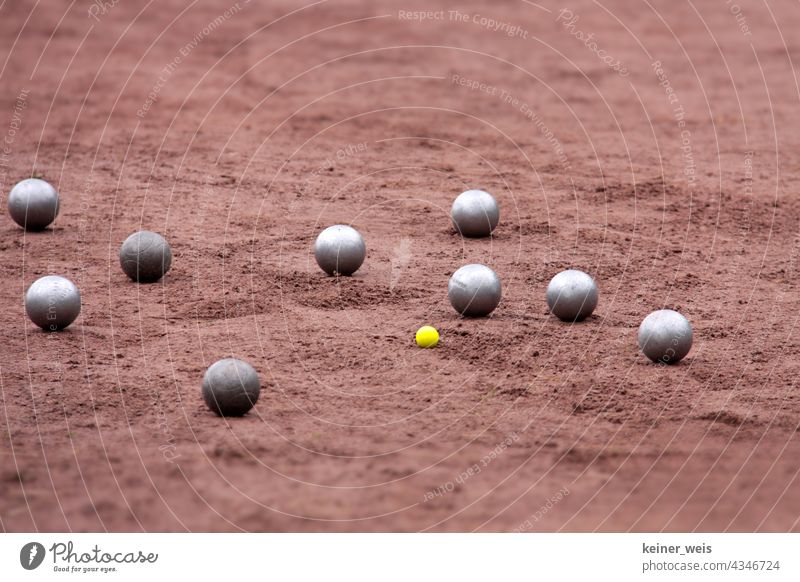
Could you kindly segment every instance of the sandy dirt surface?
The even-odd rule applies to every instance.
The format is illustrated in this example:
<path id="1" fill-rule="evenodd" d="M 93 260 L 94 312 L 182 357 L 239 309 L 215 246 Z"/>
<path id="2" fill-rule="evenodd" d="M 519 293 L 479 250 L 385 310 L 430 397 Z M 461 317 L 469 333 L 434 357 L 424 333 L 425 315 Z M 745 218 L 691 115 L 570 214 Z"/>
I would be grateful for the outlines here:
<path id="1" fill-rule="evenodd" d="M 0 171 L 3 199 L 0 221 L 0 526 L 3 530 L 146 531 L 784 531 L 800 529 L 800 461 L 797 335 L 800 147 L 797 129 L 800 10 L 791 2 L 748 3 L 659 1 L 492 2 L 220 1 L 13 2 L 0 3 Z M 231 355 L 255 365 L 264 384 L 257 407 L 244 418 L 223 420 L 204 407 L 199 386 L 207 365 Z M 43 334 L 25 316 L 22 298 L 28 284 L 48 273 L 66 275 L 82 289 L 83 311 L 74 325 L 59 334 Z M 684 312 L 696 329 L 693 351 L 676 367 L 655 366 L 636 351 L 636 328 L 649 311 L 667 306 Z M 504 299 L 490 319 L 462 320 L 446 301 L 447 278 L 469 261 L 489 264 L 503 280 Z M 586 270 L 600 282 L 601 299 L 594 316 L 579 324 L 563 324 L 547 314 L 544 293 L 549 278 L 567 266 Z M 51 181 L 62 194 L 62 211 L 52 229 L 27 234 L 8 218 L 4 200 L 13 183 L 33 174 Z M 120 242 L 140 227 L 164 233 L 175 255 L 172 271 L 159 283 L 141 286 L 127 280 L 116 261 Z M 353 278 L 327 278 L 314 264 L 312 242 L 323 226 L 348 223 L 362 231 L 369 251 L 365 264 Z M 501 223 L 492 239 L 462 240 L 449 224 L 449 205 L 458 193 L 474 187 L 492 191 L 502 205 Z M 431 351 L 415 347 L 414 331 L 424 323 L 439 327 L 443 342 Z"/>

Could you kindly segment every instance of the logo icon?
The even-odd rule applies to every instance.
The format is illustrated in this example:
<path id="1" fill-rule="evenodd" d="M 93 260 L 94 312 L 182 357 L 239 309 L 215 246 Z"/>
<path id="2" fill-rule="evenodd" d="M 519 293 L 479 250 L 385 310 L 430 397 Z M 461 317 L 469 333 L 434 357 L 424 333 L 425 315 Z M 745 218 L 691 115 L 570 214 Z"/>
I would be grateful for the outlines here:
<path id="1" fill-rule="evenodd" d="M 40 566 L 45 557 L 45 549 L 43 545 L 37 542 L 29 542 L 23 546 L 20 552 L 20 562 L 23 568 L 27 570 L 33 570 Z"/>

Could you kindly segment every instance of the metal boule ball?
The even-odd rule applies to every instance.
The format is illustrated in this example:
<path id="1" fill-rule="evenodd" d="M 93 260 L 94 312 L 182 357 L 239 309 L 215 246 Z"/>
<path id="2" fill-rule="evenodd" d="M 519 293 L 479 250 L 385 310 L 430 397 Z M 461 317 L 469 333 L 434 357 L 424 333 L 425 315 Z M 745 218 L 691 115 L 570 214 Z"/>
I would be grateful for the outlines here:
<path id="1" fill-rule="evenodd" d="M 26 311 L 31 321 L 41 328 L 46 331 L 57 331 L 65 328 L 75 321 L 81 311 L 81 299 L 79 290 L 73 282 L 62 276 L 50 275 L 37 279 L 28 289 L 25 296 L 25 305 Z"/>
<path id="2" fill-rule="evenodd" d="M 315 259 L 321 269 L 330 275 L 351 275 L 357 271 L 364 262 L 366 255 L 366 246 L 360 233 L 355 229 L 346 225 L 335 225 L 327 228 L 320 233 L 315 242 Z"/>
<path id="3" fill-rule="evenodd" d="M 227 358 L 218 361 L 210 366 L 205 373 L 202 385 L 202 395 L 207 406 L 213 411 L 222 416 L 241 416 L 248 412 L 257 402 L 260 392 L 260 381 L 256 370 L 246 362 L 233 358 Z"/>
<path id="4" fill-rule="evenodd" d="M 469 190 L 460 194 L 452 204 L 451 213 L 451 219 L 455 228 L 459 231 L 462 236 L 471 237 L 482 237 L 489 236 L 496 227 L 499 221 L 499 205 L 491 194 L 482 190 Z"/>
<path id="5" fill-rule="evenodd" d="M 157 282 L 170 269 L 172 261 L 172 253 L 168 242 L 160 235 L 154 232 L 143 230 L 132 234 L 122 243 L 119 253 L 119 258 L 122 269 L 132 280 L 142 283 Z"/>
<path id="6" fill-rule="evenodd" d="M 492 269 L 484 265 L 478 264 L 468 264 L 457 270 L 450 279 L 448 287 L 448 297 L 453 308 L 462 315 L 475 317 L 489 315 L 498 305 L 501 299 L 502 292 L 500 279 Z"/>
<path id="7" fill-rule="evenodd" d="M 550 310 L 555 316 L 564 321 L 581 321 L 590 315 L 596 307 L 598 302 L 598 289 L 596 283 L 592 277 L 583 271 L 573 269 L 569 269 L 556 274 L 551 280 L 547 288 L 546 295 L 547 303 Z"/>
<path id="8" fill-rule="evenodd" d="M 8 207 L 10 216 L 17 224 L 30 231 L 43 230 L 54 221 L 59 211 L 59 195 L 53 186 L 44 180 L 33 178 L 20 181 L 12 189 L 8 198 Z"/>
<path id="9" fill-rule="evenodd" d="M 652 312 L 646 317 L 641 324 L 638 331 L 638 345 L 640 350 L 655 363 L 675 364 L 686 356 L 691 348 L 693 340 L 693 332 L 691 324 L 684 316 L 674 310 L 665 309 Z"/>

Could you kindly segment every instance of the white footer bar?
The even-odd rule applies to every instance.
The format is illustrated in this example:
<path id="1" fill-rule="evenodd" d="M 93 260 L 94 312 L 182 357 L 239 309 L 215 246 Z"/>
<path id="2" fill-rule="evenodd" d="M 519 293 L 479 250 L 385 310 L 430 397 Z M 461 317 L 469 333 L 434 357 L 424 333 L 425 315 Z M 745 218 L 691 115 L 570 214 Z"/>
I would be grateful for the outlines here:
<path id="1" fill-rule="evenodd" d="M 0 535 L 0 580 L 163 580 L 170 576 L 185 580 L 188 574 L 197 580 L 213 579 L 229 582 L 252 579 L 393 582 L 420 582 L 438 579 L 461 582 L 495 580 L 682 580 L 800 580 L 800 536 L 794 534 L 4 534 Z"/>

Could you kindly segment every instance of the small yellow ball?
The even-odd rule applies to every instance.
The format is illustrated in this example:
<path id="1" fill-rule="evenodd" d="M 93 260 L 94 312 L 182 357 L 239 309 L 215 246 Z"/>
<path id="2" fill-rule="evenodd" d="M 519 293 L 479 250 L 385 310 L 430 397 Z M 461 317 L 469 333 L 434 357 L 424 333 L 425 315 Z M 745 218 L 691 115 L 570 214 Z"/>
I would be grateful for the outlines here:
<path id="1" fill-rule="evenodd" d="M 419 346 L 423 348 L 431 348 L 437 345 L 439 340 L 439 333 L 434 327 L 425 325 L 416 332 L 416 341 Z"/>

